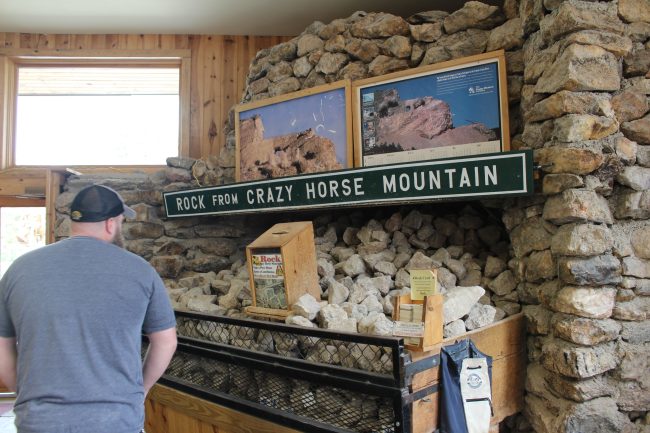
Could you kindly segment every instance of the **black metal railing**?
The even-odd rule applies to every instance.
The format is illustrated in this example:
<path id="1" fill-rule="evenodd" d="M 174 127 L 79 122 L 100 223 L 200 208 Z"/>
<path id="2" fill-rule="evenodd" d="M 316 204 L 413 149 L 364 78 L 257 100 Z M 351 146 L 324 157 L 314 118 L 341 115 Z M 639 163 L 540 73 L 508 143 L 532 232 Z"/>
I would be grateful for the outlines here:
<path id="1" fill-rule="evenodd" d="M 316 328 L 309 328 L 273 322 L 206 315 L 182 311 L 176 311 L 177 331 L 180 336 L 247 349 L 251 351 L 276 354 L 288 358 L 306 360 L 316 364 L 337 365 L 360 371 L 391 375 L 396 371 L 393 366 L 400 363 L 404 352 L 400 338 L 371 336 L 362 334 L 338 332 Z M 399 377 L 392 378 L 399 382 Z"/>
<path id="2" fill-rule="evenodd" d="M 411 431 L 411 407 L 415 394 L 408 391 L 413 374 L 437 364 L 437 358 L 414 363 L 404 350 L 402 338 L 372 336 L 293 326 L 285 324 L 176 311 L 179 345 L 161 383 L 216 403 L 304 431 L 317 432 L 376 432 L 395 433 Z M 436 391 L 435 386 L 417 392 L 418 399 Z"/>

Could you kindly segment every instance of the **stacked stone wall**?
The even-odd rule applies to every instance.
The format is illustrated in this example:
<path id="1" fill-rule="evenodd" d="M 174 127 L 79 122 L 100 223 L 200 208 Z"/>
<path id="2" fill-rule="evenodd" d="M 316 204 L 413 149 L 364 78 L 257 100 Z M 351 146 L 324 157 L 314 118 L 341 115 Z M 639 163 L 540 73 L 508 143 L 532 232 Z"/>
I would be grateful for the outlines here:
<path id="1" fill-rule="evenodd" d="M 295 39 L 258 53 L 252 61 L 242 102 L 258 100 L 347 78 L 355 80 L 499 49 L 506 51 L 512 149 L 532 148 L 543 176 L 536 182 L 539 192 L 530 197 L 447 207 L 436 206 L 360 211 L 343 215 L 333 212 L 264 216 L 163 219 L 161 192 L 233 182 L 235 137 L 232 117 L 225 129 L 227 144 L 220 155 L 199 161 L 170 158 L 167 170 L 152 176 L 70 177 L 56 206 L 60 213 L 57 236 L 67 235 L 67 211 L 72 195 L 83 185 L 96 180 L 118 189 L 138 211 L 137 221 L 124 224 L 128 248 L 150 261 L 165 278 L 173 300 L 189 308 L 221 314 L 238 314 L 250 301 L 243 249 L 274 222 L 314 219 L 323 299 L 335 299 L 348 320 L 360 309 L 349 305 L 351 293 L 381 293 L 364 306 L 382 316 L 389 313 L 386 298 L 401 285 L 410 260 L 432 261 L 449 277 L 447 288 L 480 286 L 485 291 L 476 305 L 494 307 L 493 319 L 522 310 L 527 318 L 529 368 L 527 373 L 525 417 L 507 422 L 511 431 L 560 432 L 638 432 L 650 430 L 650 381 L 648 377 L 650 354 L 650 168 L 650 3 L 646 0 L 591 1 L 573 0 L 505 0 L 502 8 L 471 1 L 454 13 L 427 10 L 406 19 L 383 13 L 359 13 L 327 23 L 315 22 Z M 305 302 L 294 321 L 305 326 L 344 322 L 338 310 L 317 315 L 322 306 Z M 476 317 L 466 312 L 448 333 L 473 327 Z M 382 333 L 382 322 L 365 323 L 362 332 Z M 478 283 L 464 286 L 470 273 Z M 454 229 L 439 223 L 441 219 L 453 222 Z"/>

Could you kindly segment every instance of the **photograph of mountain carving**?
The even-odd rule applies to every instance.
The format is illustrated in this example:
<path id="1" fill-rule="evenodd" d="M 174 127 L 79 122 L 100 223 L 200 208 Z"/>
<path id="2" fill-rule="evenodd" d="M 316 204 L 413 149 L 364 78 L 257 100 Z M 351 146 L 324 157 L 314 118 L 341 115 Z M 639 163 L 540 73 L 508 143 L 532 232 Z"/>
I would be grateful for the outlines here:
<path id="1" fill-rule="evenodd" d="M 350 95 L 351 88 L 349 80 L 345 80 L 247 104 L 237 106 L 235 110 L 236 140 L 237 144 L 236 157 L 236 172 L 238 181 L 247 181 L 343 169 L 353 167 L 352 150 L 351 112 Z"/>
<path id="2" fill-rule="evenodd" d="M 353 83 L 355 142 L 357 165 L 368 166 L 498 152 L 509 149 L 507 98 L 505 79 L 505 61 L 503 50 L 437 64 L 413 70 L 402 71 Z"/>

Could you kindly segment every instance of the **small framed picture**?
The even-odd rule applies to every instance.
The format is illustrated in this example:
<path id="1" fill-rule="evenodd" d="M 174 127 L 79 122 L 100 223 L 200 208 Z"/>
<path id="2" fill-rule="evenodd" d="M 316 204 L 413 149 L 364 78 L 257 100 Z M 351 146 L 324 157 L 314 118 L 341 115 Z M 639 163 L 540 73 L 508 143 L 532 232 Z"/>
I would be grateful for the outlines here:
<path id="1" fill-rule="evenodd" d="M 275 178 L 287 176 L 337 170 L 353 167 L 351 84 L 348 79 L 337 82 L 263 100 L 239 105 L 235 108 L 236 150 L 236 181 L 246 181 Z"/>
<path id="2" fill-rule="evenodd" d="M 427 160 L 498 152 L 509 150 L 509 129 L 505 61 L 504 51 L 492 52 L 362 80 L 353 83 L 355 166 L 359 167 Z"/>

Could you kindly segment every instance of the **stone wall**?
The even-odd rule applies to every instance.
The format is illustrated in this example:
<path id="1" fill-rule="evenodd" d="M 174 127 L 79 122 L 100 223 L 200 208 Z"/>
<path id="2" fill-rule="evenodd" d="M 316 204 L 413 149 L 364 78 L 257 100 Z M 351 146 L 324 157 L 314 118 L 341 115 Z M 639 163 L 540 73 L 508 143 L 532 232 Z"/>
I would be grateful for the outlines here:
<path id="1" fill-rule="evenodd" d="M 649 431 L 650 287 L 650 114 L 650 3 L 646 0 L 599 2 L 572 0 L 505 0 L 502 9 L 471 1 L 453 14 L 429 10 L 405 19 L 382 13 L 359 13 L 327 24 L 315 22 L 295 39 L 258 53 L 250 68 L 244 103 L 346 78 L 358 79 L 502 48 L 506 50 L 512 148 L 532 148 L 543 173 L 535 196 L 514 200 L 426 207 L 369 209 L 341 214 L 330 212 L 170 220 L 162 218 L 161 191 L 232 182 L 234 178 L 234 131 L 232 121 L 226 126 L 227 145 L 221 155 L 198 161 L 170 159 L 168 169 L 154 176 L 70 177 L 57 206 L 61 214 L 57 234 L 66 235 L 66 209 L 73 193 L 84 183 L 98 180 L 118 189 L 138 211 L 137 221 L 124 224 L 128 248 L 151 261 L 165 278 L 174 301 L 215 313 L 237 314 L 250 301 L 242 248 L 275 222 L 314 219 L 324 299 L 365 291 L 382 293 L 365 308 L 387 313 L 386 295 L 398 289 L 399 273 L 413 258 L 437 264 L 449 278 L 447 289 L 460 286 L 470 273 L 485 293 L 478 304 L 494 307 L 494 317 L 522 309 L 528 320 L 528 366 L 525 418 L 508 423 L 513 431 L 558 432 L 632 432 Z M 340 304 L 348 320 L 359 309 Z M 305 321 L 326 326 L 328 316 Z M 459 326 L 469 329 L 467 312 Z M 363 330 L 380 333 L 380 325 Z M 308 305 L 299 317 L 310 316 Z M 453 229 L 442 223 L 452 221 Z"/>

